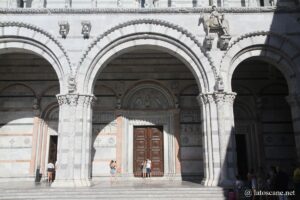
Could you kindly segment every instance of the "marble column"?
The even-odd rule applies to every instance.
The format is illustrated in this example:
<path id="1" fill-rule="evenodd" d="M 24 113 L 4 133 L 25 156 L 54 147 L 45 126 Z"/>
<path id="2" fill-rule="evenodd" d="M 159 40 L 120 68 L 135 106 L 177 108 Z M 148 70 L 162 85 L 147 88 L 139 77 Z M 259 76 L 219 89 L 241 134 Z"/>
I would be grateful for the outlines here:
<path id="1" fill-rule="evenodd" d="M 51 185 L 54 187 L 73 187 L 90 186 L 91 164 L 92 121 L 92 111 L 91 106 L 95 96 L 88 94 L 65 94 L 63 95 L 57 95 L 59 106 L 59 116 L 58 139 L 56 181 Z"/>
<path id="2" fill-rule="evenodd" d="M 214 92 L 214 98 L 216 102 L 217 106 L 218 114 L 218 121 L 219 133 L 220 147 L 221 169 L 221 175 L 219 184 L 223 186 L 232 186 L 234 183 L 236 172 L 236 150 L 234 126 L 234 118 L 233 105 L 236 93 L 228 92 Z"/>
<path id="3" fill-rule="evenodd" d="M 236 170 L 236 157 L 235 146 L 234 127 L 233 104 L 235 93 L 217 92 L 212 93 L 203 93 L 198 96 L 198 99 L 201 105 L 203 134 L 203 159 L 205 164 L 204 169 L 204 175 L 205 177 L 203 183 L 208 186 L 215 186 L 219 185 L 226 186 L 231 186 L 234 182 Z"/>
<path id="4" fill-rule="evenodd" d="M 217 107 L 214 98 L 213 93 L 201 93 L 197 98 L 201 106 L 201 117 L 203 133 L 203 153 L 204 171 L 204 175 L 203 184 L 207 186 L 217 186 L 219 183 L 220 171 L 221 167 L 220 158 L 220 150 L 218 129 L 217 112 Z"/>
<path id="5" fill-rule="evenodd" d="M 297 162 L 300 163 L 300 94 L 293 94 L 286 97 L 286 99 L 290 106 L 292 118 L 293 124 L 294 133 L 296 148 L 297 158 Z"/>

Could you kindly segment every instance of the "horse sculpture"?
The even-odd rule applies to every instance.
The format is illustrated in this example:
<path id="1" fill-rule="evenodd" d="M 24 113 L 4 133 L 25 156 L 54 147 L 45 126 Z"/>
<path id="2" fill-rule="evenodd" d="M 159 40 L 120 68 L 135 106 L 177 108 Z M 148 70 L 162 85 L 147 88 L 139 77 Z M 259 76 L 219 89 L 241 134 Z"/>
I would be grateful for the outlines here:
<path id="1" fill-rule="evenodd" d="M 215 6 L 213 6 L 212 9 L 213 9 L 210 15 L 210 16 L 201 15 L 199 19 L 199 21 L 198 25 L 199 25 L 203 24 L 204 32 L 205 30 L 207 37 L 209 34 L 210 33 L 218 33 L 219 36 L 224 35 L 229 35 L 229 24 L 227 20 L 225 19 L 223 14 L 221 14 L 217 11 Z"/>

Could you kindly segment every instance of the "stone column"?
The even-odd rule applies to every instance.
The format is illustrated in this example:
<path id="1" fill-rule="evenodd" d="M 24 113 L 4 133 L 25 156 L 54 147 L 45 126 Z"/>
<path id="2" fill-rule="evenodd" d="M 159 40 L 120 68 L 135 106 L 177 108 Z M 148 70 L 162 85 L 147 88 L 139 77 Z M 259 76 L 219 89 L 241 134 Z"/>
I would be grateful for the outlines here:
<path id="1" fill-rule="evenodd" d="M 216 92 L 214 93 L 199 94 L 198 99 L 201 105 L 203 134 L 203 159 L 205 164 L 204 169 L 205 178 L 204 179 L 204 184 L 208 186 L 215 186 L 219 185 L 226 186 L 230 186 L 234 183 L 236 168 L 236 160 L 234 127 L 233 104 L 235 93 Z"/>
<path id="2" fill-rule="evenodd" d="M 217 114 L 217 107 L 212 93 L 201 93 L 197 98 L 201 106 L 201 118 L 203 134 L 203 151 L 204 173 L 204 177 L 203 184 L 207 186 L 216 186 L 219 184 L 220 170 L 221 169 L 220 156 L 218 127 Z"/>
<path id="3" fill-rule="evenodd" d="M 297 162 L 300 163 L 300 94 L 293 94 L 286 97 L 287 102 L 291 105 L 290 106 L 292 117 L 293 125 L 295 140 L 297 156 Z"/>
<path id="4" fill-rule="evenodd" d="M 234 183 L 236 171 L 236 156 L 234 124 L 234 118 L 233 105 L 236 93 L 228 92 L 214 92 L 214 98 L 216 102 L 217 106 L 219 135 L 220 145 L 221 170 L 221 175 L 219 184 L 223 186 L 232 186 Z"/>
<path id="5" fill-rule="evenodd" d="M 62 95 L 57 95 L 60 110 L 59 115 L 58 140 L 56 181 L 51 185 L 54 187 L 73 187 L 90 186 L 91 164 L 91 153 L 92 131 L 92 111 L 91 106 L 94 99 L 94 95 L 84 94 L 66 94 Z"/>

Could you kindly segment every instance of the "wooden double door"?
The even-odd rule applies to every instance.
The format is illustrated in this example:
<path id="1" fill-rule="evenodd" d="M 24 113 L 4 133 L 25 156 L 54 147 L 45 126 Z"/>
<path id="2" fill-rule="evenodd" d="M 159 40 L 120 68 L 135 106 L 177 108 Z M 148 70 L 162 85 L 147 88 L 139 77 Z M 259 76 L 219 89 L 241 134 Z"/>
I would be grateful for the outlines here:
<path id="1" fill-rule="evenodd" d="M 164 172 L 164 168 L 163 145 L 163 127 L 159 126 L 139 126 L 134 128 L 134 164 L 133 162 L 134 170 L 134 175 L 137 177 L 141 177 L 142 173 L 141 165 L 146 159 L 150 159 L 152 164 L 151 169 L 151 176 L 163 176 Z"/>

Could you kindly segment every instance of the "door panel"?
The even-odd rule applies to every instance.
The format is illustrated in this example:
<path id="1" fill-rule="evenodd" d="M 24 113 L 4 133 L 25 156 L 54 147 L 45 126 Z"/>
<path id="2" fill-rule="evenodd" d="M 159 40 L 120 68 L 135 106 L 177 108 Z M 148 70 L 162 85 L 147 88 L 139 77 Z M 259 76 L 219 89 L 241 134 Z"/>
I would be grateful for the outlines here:
<path id="1" fill-rule="evenodd" d="M 163 156 L 163 134 L 162 127 L 135 127 L 134 130 L 134 175 L 138 177 L 142 176 L 141 164 L 142 164 L 144 160 L 149 159 L 152 161 L 152 176 L 163 176 L 163 161 L 164 163 Z"/>

